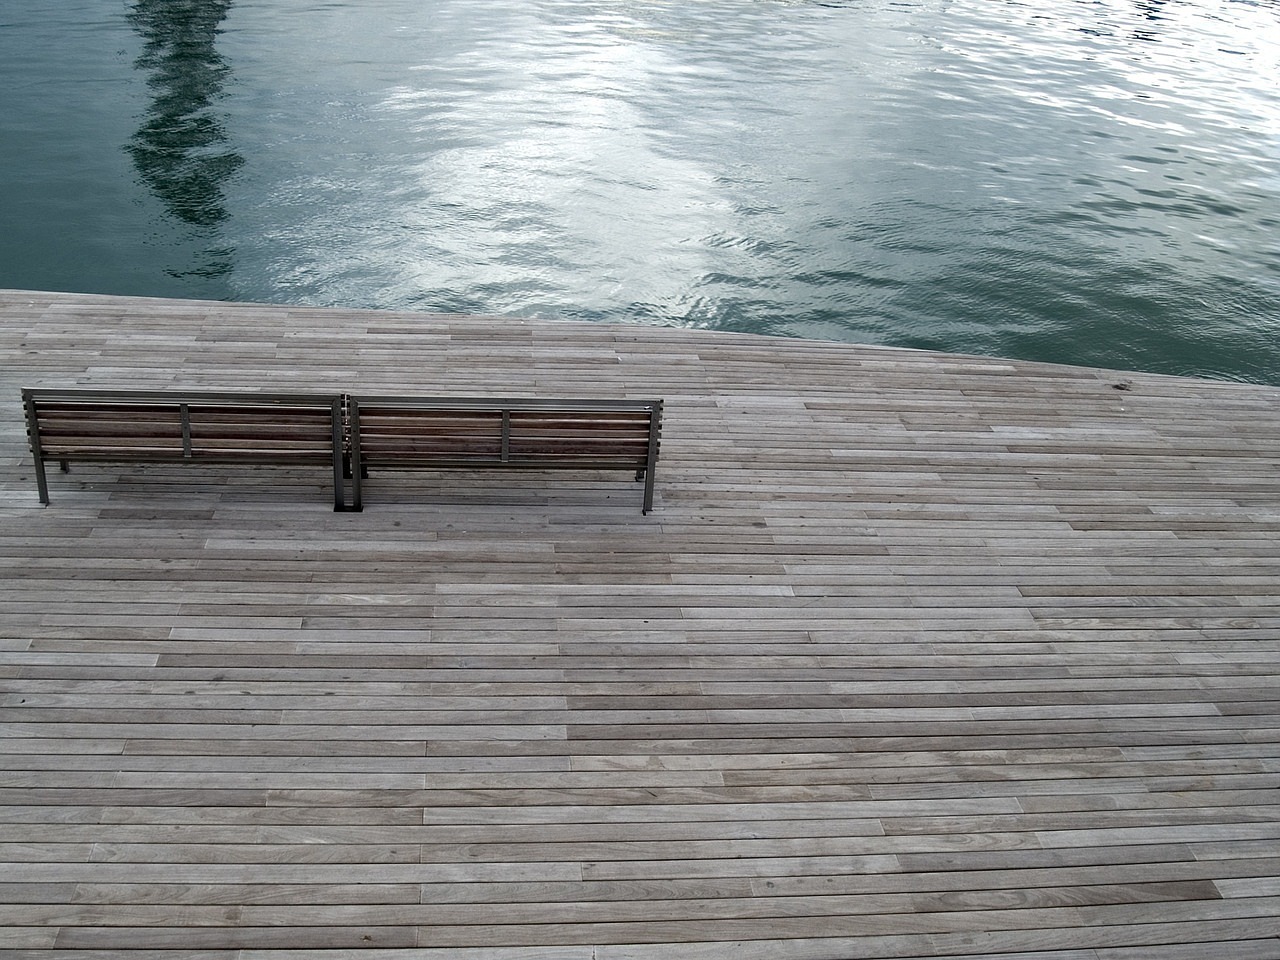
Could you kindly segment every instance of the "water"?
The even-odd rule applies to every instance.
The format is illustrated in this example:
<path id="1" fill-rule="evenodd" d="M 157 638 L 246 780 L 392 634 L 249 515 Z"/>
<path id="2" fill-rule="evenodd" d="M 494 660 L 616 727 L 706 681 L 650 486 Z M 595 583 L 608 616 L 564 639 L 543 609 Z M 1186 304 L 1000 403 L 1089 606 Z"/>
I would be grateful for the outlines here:
<path id="1" fill-rule="evenodd" d="M 1280 372 L 1280 3 L 1243 0 L 681 0 L 3 0 L 0 16 L 0 286 L 28 288 L 623 321 L 887 344 L 1276 383 Z"/>

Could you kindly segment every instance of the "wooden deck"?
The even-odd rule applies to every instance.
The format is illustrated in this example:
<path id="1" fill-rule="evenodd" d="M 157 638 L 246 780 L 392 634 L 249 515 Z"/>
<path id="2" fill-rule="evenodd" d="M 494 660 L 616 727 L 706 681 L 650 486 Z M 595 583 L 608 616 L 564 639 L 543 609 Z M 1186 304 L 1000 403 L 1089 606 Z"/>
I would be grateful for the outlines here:
<path id="1" fill-rule="evenodd" d="M 938 957 L 1019 960 L 1222 960 L 1280 956 L 1280 389 L 894 350 L 664 329 L 6 292 L 0 294 L 0 941 L 6 957 L 240 960 L 793 960 Z M 663 397 L 667 405 L 654 513 L 639 515 L 640 486 L 617 474 L 403 473 L 370 479 L 365 513 L 334 513 L 324 469 L 75 466 L 51 477 L 52 506 L 40 508 L 25 443 L 19 387 L 70 386 Z"/>

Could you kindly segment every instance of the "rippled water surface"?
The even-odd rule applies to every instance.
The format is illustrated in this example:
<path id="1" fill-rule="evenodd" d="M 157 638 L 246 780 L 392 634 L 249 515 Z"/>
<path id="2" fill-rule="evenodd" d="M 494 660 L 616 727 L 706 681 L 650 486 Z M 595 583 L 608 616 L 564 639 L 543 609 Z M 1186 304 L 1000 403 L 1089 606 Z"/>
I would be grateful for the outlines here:
<path id="1" fill-rule="evenodd" d="M 0 286 L 628 321 L 913 346 L 1280 383 L 1280 3 L 1258 0 L 827 0 L 201 0 L 5 0 L 0 7 Z"/>

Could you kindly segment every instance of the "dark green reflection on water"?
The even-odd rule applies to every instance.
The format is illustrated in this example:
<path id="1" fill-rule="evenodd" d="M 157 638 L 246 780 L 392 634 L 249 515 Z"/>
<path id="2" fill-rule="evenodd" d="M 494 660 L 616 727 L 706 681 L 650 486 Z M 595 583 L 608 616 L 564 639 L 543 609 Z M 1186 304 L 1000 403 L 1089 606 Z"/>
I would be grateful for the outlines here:
<path id="1" fill-rule="evenodd" d="M 135 66 L 151 72 L 146 84 L 153 97 L 142 124 L 126 147 L 141 178 L 177 220 L 198 227 L 214 227 L 229 218 L 223 185 L 244 163 L 244 158 L 229 145 L 223 122 L 214 108 L 231 71 L 215 47 L 218 29 L 234 0 L 137 0 L 127 20 L 147 43 Z M 228 274 L 232 266 L 231 251 L 222 246 L 206 250 L 207 260 L 190 271 L 196 275 L 212 277 Z"/>

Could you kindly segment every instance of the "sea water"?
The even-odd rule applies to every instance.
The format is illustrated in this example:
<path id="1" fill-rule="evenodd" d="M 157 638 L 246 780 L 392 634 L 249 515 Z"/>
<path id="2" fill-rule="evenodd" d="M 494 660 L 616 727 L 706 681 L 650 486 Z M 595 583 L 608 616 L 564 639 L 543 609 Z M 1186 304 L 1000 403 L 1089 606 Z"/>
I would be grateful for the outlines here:
<path id="1" fill-rule="evenodd" d="M 0 20 L 0 286 L 26 288 L 617 321 L 819 338 L 1280 383 L 1280 4 L 1263 0 L 592 0 L 3 0 Z"/>

